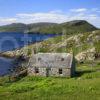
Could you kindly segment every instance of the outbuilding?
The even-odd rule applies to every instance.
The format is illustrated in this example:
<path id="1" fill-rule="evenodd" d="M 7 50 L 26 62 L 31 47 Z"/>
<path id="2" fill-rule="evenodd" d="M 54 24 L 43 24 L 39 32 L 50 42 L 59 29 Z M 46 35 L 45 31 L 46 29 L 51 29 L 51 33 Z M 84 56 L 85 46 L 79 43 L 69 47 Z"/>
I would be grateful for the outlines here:
<path id="1" fill-rule="evenodd" d="M 71 77 L 75 75 L 75 61 L 73 55 L 74 54 L 66 53 L 40 53 L 36 54 L 33 54 L 33 55 L 29 61 L 28 68 L 28 73 L 29 75 L 40 76 L 48 76 L 63 77 Z"/>

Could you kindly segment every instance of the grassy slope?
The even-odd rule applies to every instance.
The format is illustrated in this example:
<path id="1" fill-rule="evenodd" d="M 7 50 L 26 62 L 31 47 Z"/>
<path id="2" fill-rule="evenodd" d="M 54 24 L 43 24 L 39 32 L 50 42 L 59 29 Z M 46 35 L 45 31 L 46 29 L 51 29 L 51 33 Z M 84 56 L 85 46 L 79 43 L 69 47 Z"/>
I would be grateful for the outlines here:
<path id="1" fill-rule="evenodd" d="M 74 78 L 66 79 L 68 78 L 59 78 L 47 77 L 49 78 L 41 77 L 34 77 L 28 76 L 16 82 L 12 83 L 7 82 L 8 80 L 8 78 L 0 78 L 0 100 L 21 100 L 99 100 L 100 98 L 100 61 L 98 61 L 98 64 L 96 63 L 95 67 L 91 67 L 91 64 L 78 65 L 80 66 L 78 67 L 77 68 L 77 76 Z M 58 48 L 58 44 L 62 45 L 61 44 L 61 37 L 59 36 L 60 37 L 53 38 L 37 44 L 38 47 L 40 47 L 39 52 L 47 52 L 50 50 L 51 46 L 54 47 L 54 48 L 51 52 L 55 51 L 55 46 L 53 45 L 57 44 L 57 50 Z M 90 36 L 91 33 L 85 33 L 85 35 L 80 39 L 82 39 L 82 43 L 84 44 L 88 36 Z M 31 48 L 35 48 L 36 45 L 30 45 L 29 47 L 28 45 L 29 53 L 29 55 L 31 51 L 30 50 Z M 98 30 L 96 33 L 92 35 L 93 38 L 93 40 L 97 33 L 97 37 L 99 33 Z M 87 45 L 89 46 L 83 46 L 83 49 L 90 48 L 91 46 Z M 97 46 L 97 50 L 99 51 L 100 46 L 98 43 Z M 71 37 L 69 36 L 63 38 L 65 42 L 66 38 Z M 58 52 L 61 52 L 61 50 L 59 51 L 58 49 Z M 68 42 L 72 44 L 74 44 L 70 42 Z M 74 47 L 72 45 L 70 46 Z M 93 46 L 95 46 L 94 44 Z M 25 46 L 24 48 L 26 48 Z M 93 64 L 94 66 L 94 63 Z"/>
<path id="2" fill-rule="evenodd" d="M 91 69 L 90 65 L 81 65 L 81 67 L 77 67 L 78 74 L 76 75 L 79 75 L 74 78 L 66 79 L 68 78 L 57 78 L 47 77 L 49 78 L 41 77 L 31 77 L 29 76 L 22 79 L 14 83 L 7 83 L 7 80 L 9 79 L 0 78 L 0 100 L 100 100 L 100 63 L 97 64 L 99 65 L 97 65 Z"/>
<path id="3" fill-rule="evenodd" d="M 90 65 L 82 65 L 79 67 L 77 67 L 78 75 L 74 78 L 66 79 L 68 78 L 54 78 L 50 77 L 46 78 L 42 77 L 30 77 L 28 76 L 16 82 L 12 83 L 7 82 L 8 80 L 8 78 L 7 77 L 3 78 L 0 78 L 0 100 L 39 100 L 99 100 L 100 98 L 100 63 L 98 63 L 95 67 L 91 69 Z M 80 53 L 80 46 L 77 50 L 75 46 L 77 46 L 74 41 L 70 40 L 67 48 L 67 46 L 61 46 L 62 43 L 61 42 L 62 38 L 59 36 L 60 37 L 53 38 L 45 41 L 38 44 L 37 45 L 39 48 L 38 52 L 67 52 L 74 48 L 75 52 L 77 53 L 78 49 Z M 92 48 L 91 47 L 86 40 L 87 40 L 87 37 L 92 34 L 90 33 L 85 33 L 81 39 L 80 40 L 80 45 L 82 42 L 82 50 L 84 50 L 90 48 Z M 90 38 L 94 38 L 92 39 L 93 41 L 96 36 L 96 34 L 98 35 L 100 31 L 98 32 L 97 30 L 97 33 L 96 33 L 91 37 Z M 98 47 L 100 47 L 99 44 L 100 43 L 96 44 L 93 42 L 94 43 L 93 46 L 96 46 L 98 51 L 99 51 Z M 63 38 L 63 42 L 66 41 L 69 36 L 64 36 Z M 35 45 L 30 45 L 28 49 L 35 48 Z M 29 49 L 29 55 L 31 51 Z M 62 47 L 63 47 L 63 51 L 62 48 Z M 60 45 L 61 47 L 59 47 Z M 65 50 L 64 48 L 65 47 Z"/>
<path id="4" fill-rule="evenodd" d="M 32 54 L 33 48 L 38 52 L 45 52 L 43 53 L 50 52 L 70 52 L 72 50 L 74 51 L 75 55 L 85 50 L 87 50 L 91 48 L 95 47 L 97 52 L 100 53 L 100 41 L 96 38 L 99 37 L 100 37 L 100 31 L 95 31 L 95 33 L 89 32 L 83 33 L 85 34 L 72 35 L 68 35 L 58 36 L 54 38 L 51 38 L 42 42 L 28 46 L 21 49 L 23 51 L 25 51 L 25 48 L 27 51 L 27 48 L 29 52 L 28 53 Z M 78 42 L 76 42 L 74 38 L 77 37 Z M 87 40 L 90 39 L 89 41 Z"/>

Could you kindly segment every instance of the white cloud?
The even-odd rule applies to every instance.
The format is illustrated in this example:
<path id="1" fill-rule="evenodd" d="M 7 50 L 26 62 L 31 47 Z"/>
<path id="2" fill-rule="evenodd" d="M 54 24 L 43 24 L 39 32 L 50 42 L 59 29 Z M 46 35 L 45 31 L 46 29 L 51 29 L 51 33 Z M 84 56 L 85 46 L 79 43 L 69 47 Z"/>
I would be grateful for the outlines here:
<path id="1" fill-rule="evenodd" d="M 17 14 L 17 17 L 23 20 L 24 18 L 26 21 L 33 22 L 53 22 L 60 23 L 65 21 L 67 17 L 66 15 L 58 13 L 59 12 L 53 13 L 55 12 L 50 12 L 46 13 L 39 13 L 25 14 Z"/>
<path id="2" fill-rule="evenodd" d="M 13 23 L 14 23 L 18 20 L 15 18 L 0 18 L 0 24 L 3 25 Z"/>
<path id="3" fill-rule="evenodd" d="M 69 11 L 74 12 L 78 12 L 76 13 L 82 12 L 86 12 L 88 10 L 85 8 L 81 8 L 77 9 L 72 9 Z"/>
<path id="4" fill-rule="evenodd" d="M 50 11 L 50 13 L 63 13 L 63 11 L 61 10 L 52 10 L 54 11 Z"/>
<path id="5" fill-rule="evenodd" d="M 100 26 L 99 19 L 100 21 L 100 17 L 96 14 L 92 13 L 87 13 L 83 12 L 75 13 L 69 12 L 68 14 L 64 13 L 54 12 L 56 13 L 52 12 L 54 13 L 50 12 L 47 12 L 49 13 L 38 13 L 26 14 L 28 13 L 24 14 L 17 14 L 17 17 L 21 20 L 19 21 L 29 23 L 44 22 L 51 22 L 60 23 L 69 21 L 74 20 L 86 20 L 93 24 L 97 26 Z"/>
<path id="6" fill-rule="evenodd" d="M 72 9 L 66 12 L 66 13 L 60 10 L 56 10 L 45 13 L 41 12 L 42 13 L 22 13 L 16 14 L 16 16 L 12 18 L 0 18 L 0 25 L 7 24 L 15 22 L 19 22 L 28 24 L 29 23 L 44 22 L 50 22 L 61 23 L 73 20 L 86 20 L 95 25 L 99 27 L 100 27 L 100 17 L 98 13 L 96 12 L 100 10 L 95 8 L 90 10 L 89 10 L 85 8 L 81 8 L 79 9 L 73 9 L 72 11 Z"/>

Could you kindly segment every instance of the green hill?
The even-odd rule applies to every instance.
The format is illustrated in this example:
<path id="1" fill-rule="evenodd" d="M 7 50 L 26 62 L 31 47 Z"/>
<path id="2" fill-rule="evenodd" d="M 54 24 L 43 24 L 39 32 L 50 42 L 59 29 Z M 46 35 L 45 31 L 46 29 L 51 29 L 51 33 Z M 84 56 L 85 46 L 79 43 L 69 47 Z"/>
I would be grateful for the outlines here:
<path id="1" fill-rule="evenodd" d="M 42 28 L 41 27 L 38 31 L 41 33 L 54 33 L 58 34 L 64 32 L 66 34 L 75 34 L 80 33 L 87 32 L 95 30 L 96 30 L 98 29 L 86 21 L 82 20 L 75 20 L 73 21 L 72 21 L 64 23 L 58 24 L 53 26 L 49 26 Z"/>
<path id="2" fill-rule="evenodd" d="M 62 33 L 64 30 L 65 34 L 73 34 L 87 32 L 97 30 L 97 28 L 90 24 L 86 21 L 82 20 L 75 20 L 73 21 L 72 21 L 64 23 L 59 24 L 55 23 L 46 23 L 48 22 L 38 23 L 29 24 L 25 25 L 27 24 L 18 23 L 14 23 L 9 25 L 1 26 L 0 27 L 0 31 L 3 32 L 23 32 L 27 33 L 25 32 L 31 33 L 29 32 L 33 33 L 35 32 L 40 33 L 44 33 L 48 34 L 49 33 L 54 34 L 52 33 L 57 34 Z"/>
<path id="3" fill-rule="evenodd" d="M 68 78 L 48 77 L 41 77 L 27 76 L 23 78 L 19 77 L 18 80 L 14 82 L 10 81 L 9 82 L 9 77 L 0 77 L 0 100 L 99 100 L 100 98 L 100 58 L 98 59 L 96 59 L 92 62 L 86 62 L 79 64 L 78 62 L 76 65 L 76 76 L 72 78 Z M 96 50 L 96 52 L 92 52 L 93 55 L 97 54 L 96 53 L 100 54 L 100 43 L 99 39 L 100 35 L 100 31 L 94 31 L 92 32 L 87 32 L 83 34 L 71 35 L 71 36 L 66 35 L 60 36 L 43 41 L 39 43 L 30 45 L 22 48 L 19 50 L 9 52 L 7 53 L 11 55 L 21 53 L 22 55 L 22 52 L 28 55 L 31 55 L 33 50 L 37 50 L 37 52 L 68 52 L 72 49 L 74 50 L 75 54 L 76 55 L 81 52 L 88 49 L 95 48 Z M 90 57 L 91 55 L 92 54 L 88 52 L 83 54 L 89 54 Z"/>
<path id="4" fill-rule="evenodd" d="M 0 26 L 0 31 L 3 32 L 34 32 L 32 31 L 39 32 L 37 30 L 40 28 L 47 26 L 56 25 L 55 23 L 37 23 L 29 24 L 17 23 L 13 23 L 9 25 Z"/>
<path id="5" fill-rule="evenodd" d="M 52 33 L 60 33 L 63 28 L 66 34 L 61 35 L 56 37 L 45 40 L 36 44 L 32 44 L 28 46 L 26 46 L 18 50 L 10 51 L 4 53 L 3 55 L 10 56 L 18 56 L 22 54 L 22 53 L 28 56 L 29 57 L 31 57 L 33 51 L 33 49 L 35 53 L 42 52 L 46 53 L 47 52 L 61 52 L 59 53 L 66 52 L 70 52 L 73 50 L 75 56 L 80 55 L 83 61 L 84 62 L 78 63 L 76 63 L 76 76 L 72 78 L 67 78 L 47 77 L 41 77 L 27 76 L 23 78 L 19 78 L 16 82 L 9 81 L 9 77 L 0 77 L 0 100 L 99 100 L 100 98 L 100 30 L 96 30 L 96 28 L 87 22 L 85 21 L 73 21 L 69 22 L 60 24 L 55 24 L 47 26 L 47 22 L 42 27 L 43 23 L 39 24 L 31 24 L 28 26 L 29 32 L 33 32 Z"/>
<path id="6" fill-rule="evenodd" d="M 13 23 L 9 25 L 0 26 L 0 32 L 24 32 L 24 30 L 27 30 L 27 25 L 20 23 Z"/>

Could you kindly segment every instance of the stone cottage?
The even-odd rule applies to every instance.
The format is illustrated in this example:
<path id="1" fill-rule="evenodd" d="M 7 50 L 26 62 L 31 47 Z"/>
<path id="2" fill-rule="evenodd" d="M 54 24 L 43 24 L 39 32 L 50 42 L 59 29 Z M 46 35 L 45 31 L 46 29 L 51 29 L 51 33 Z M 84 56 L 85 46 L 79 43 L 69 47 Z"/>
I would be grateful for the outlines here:
<path id="1" fill-rule="evenodd" d="M 73 58 L 74 58 L 72 54 L 66 53 L 37 53 L 39 54 L 34 54 L 30 60 L 28 66 L 28 73 L 29 75 L 42 76 L 48 76 L 63 77 L 70 77 L 75 75 L 75 62 Z"/>

